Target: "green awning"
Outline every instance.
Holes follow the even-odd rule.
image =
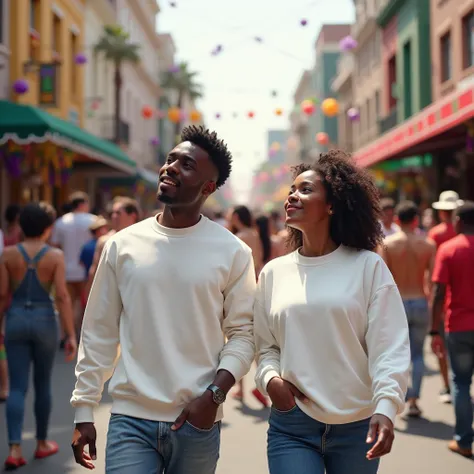
[[[10,140],[18,144],[42,143],[49,141],[102,162],[129,174],[136,174],[137,167],[135,162],[115,144],[94,135],[69,122],[56,117],[41,109],[33,106],[16,104],[8,101],[0,100],[0,146]]]

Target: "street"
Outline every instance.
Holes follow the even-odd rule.
[[[450,471],[459,474],[466,474],[474,472],[474,462],[450,453],[445,446],[452,435],[453,411],[452,405],[443,405],[438,402],[438,394],[440,387],[440,379],[436,371],[434,359],[430,354],[427,358],[428,373],[423,386],[421,405],[425,418],[408,422],[398,418],[396,425],[396,438],[393,452],[381,462],[380,474],[397,474],[401,472],[408,474],[428,473],[433,474],[445,474]],[[247,397],[248,404],[241,405],[230,397],[226,405],[226,416],[223,424],[221,457],[217,474],[235,474],[240,473],[263,474],[268,472],[265,453],[266,443],[267,411],[261,409],[250,393]],[[73,365],[63,362],[61,353],[59,353],[54,376],[54,401],[50,437],[61,445],[60,452],[56,456],[40,461],[33,461],[34,439],[33,398],[31,392],[28,397],[24,433],[24,454],[29,464],[19,470],[23,474],[78,474],[86,471],[74,463],[70,446],[73,414],[69,401],[74,381]],[[104,473],[104,447],[110,402],[110,398],[106,395],[103,403],[96,414],[96,423],[98,434],[98,458],[95,473]],[[0,417],[1,432],[0,437],[0,462],[7,457],[7,447],[4,410],[2,406]],[[246,380],[246,393],[250,392],[253,387],[252,377],[248,376]]]

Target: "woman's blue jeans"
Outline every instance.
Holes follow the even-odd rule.
[[[36,440],[46,440],[52,403],[51,388],[51,379],[55,356],[58,345],[58,327],[55,315],[50,308],[33,308],[29,309],[23,307],[19,308],[11,308],[7,314],[5,333],[5,346],[7,355],[10,390],[6,405],[6,414],[9,444],[21,444],[24,415],[24,408],[30,374],[30,367],[33,366],[33,381],[35,393],[34,411],[36,420]]]
[[[269,422],[268,439],[268,457],[270,474],[376,474],[379,466],[379,459],[368,461],[365,455],[373,445],[365,443],[369,428],[369,419],[351,423],[335,425],[324,424],[306,415],[298,406],[289,411],[282,412],[272,408]]]

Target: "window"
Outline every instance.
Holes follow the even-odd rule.
[[[378,120],[380,116],[380,91],[377,90],[375,94],[375,116],[376,120]]]
[[[474,11],[472,11],[462,19],[462,31],[463,39],[462,37],[463,49],[463,68],[466,69],[474,65]]]
[[[30,28],[37,31],[39,30],[39,0],[30,0]]]
[[[451,79],[452,69],[451,71],[452,66],[451,51],[451,34],[452,33],[448,32],[441,37],[440,41],[441,63],[441,83]]]
[[[396,89],[397,82],[396,67],[396,57],[395,55],[390,58],[388,65],[388,92],[389,98],[388,96],[389,110],[391,111],[395,108],[397,104]]]
[[[366,116],[367,122],[367,131],[370,131],[372,125],[372,121],[371,106],[370,99],[367,99],[366,102],[366,112],[367,118]]]
[[[71,32],[71,45],[70,43],[71,51],[71,89],[70,93],[73,100],[77,98],[78,91],[77,90],[77,67],[75,63],[75,57],[78,52],[78,37],[75,33]]]
[[[56,53],[61,53],[60,49],[61,41],[61,18],[55,14],[53,14],[52,47],[53,54]]]
[[[0,43],[3,43],[3,33],[4,27],[3,29],[4,13],[4,8],[3,1],[0,1]]]

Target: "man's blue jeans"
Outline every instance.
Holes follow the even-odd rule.
[[[219,456],[220,442],[220,422],[215,423],[211,430],[200,430],[187,422],[177,431],[171,431],[171,423],[146,420],[113,414],[110,419],[107,439],[106,456],[106,474],[161,474],[165,472],[169,474],[214,474]]]
[[[366,453],[374,445],[365,443],[369,427],[369,419],[351,423],[336,425],[328,425],[315,420],[307,415],[300,408],[296,407],[287,412],[282,412],[272,408],[269,422],[268,439],[268,457],[270,474],[335,474],[376,474],[379,466],[379,460],[366,460]]]
[[[451,368],[452,388],[456,421],[454,438],[458,443],[461,448],[470,449],[474,440],[473,421],[473,409],[470,394],[470,389],[473,373],[474,375],[474,331],[467,331],[465,332],[456,332],[446,333],[447,346]]]
[[[412,367],[412,383],[407,394],[407,399],[418,399],[420,395],[421,387],[425,369],[423,352],[425,339],[428,332],[430,320],[428,304],[426,298],[417,298],[403,301],[407,317],[409,332],[410,347]]]

